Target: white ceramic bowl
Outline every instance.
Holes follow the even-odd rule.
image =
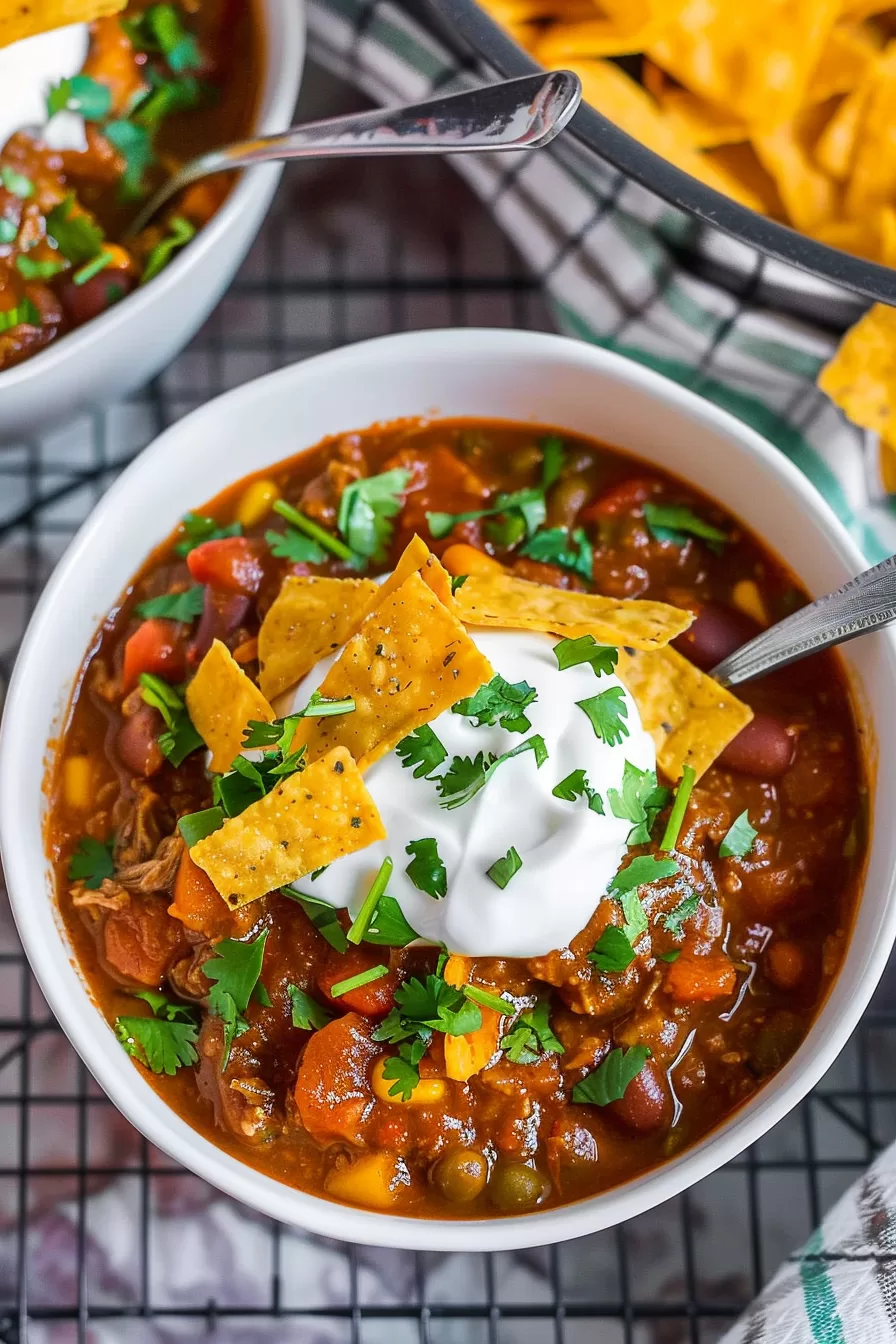
[[[152,283],[138,289],[107,312],[47,346],[46,350],[0,374],[0,440],[27,435],[103,402],[117,398],[146,383],[189,341],[226,289],[253,242],[279,182],[283,164],[274,163],[245,172],[224,204],[198,236]],[[289,127],[301,81],[305,47],[304,0],[258,0],[257,10],[262,22],[262,84],[254,129],[259,133],[273,133]]]
[[[894,877],[896,830],[885,822],[875,827],[865,890],[845,964],[819,1017],[795,1057],[736,1115],[691,1149],[652,1172],[599,1196],[562,1208],[496,1221],[421,1221],[349,1208],[294,1190],[252,1170],[201,1137],[164,1104],[123,1051],[89,997],[56,912],[41,836],[44,762],[40,747],[57,733],[73,680],[100,619],[150,550],[187,512],[244,474],[266,466],[330,434],[408,415],[483,416],[539,421],[604,439],[691,480],[753,527],[817,595],[864,567],[861,556],[816,492],[781,454],[734,418],[641,366],[590,346],[550,335],[494,330],[412,332],[344,348],[272,374],[215,400],[172,427],[120,477],[85,524],[57,568],[34,614],[13,676],[0,737],[0,839],[17,925],[41,987],[78,1052],[111,1099],[152,1142],[205,1179],[275,1218],[347,1240],[419,1249],[492,1250],[558,1241],[609,1226],[667,1199],[735,1156],[787,1113],[821,1077],[849,1037],[884,967],[896,932]],[[884,631],[847,646],[861,724],[884,762],[896,752],[896,639]],[[881,770],[874,781],[873,813],[885,820],[896,813],[896,772]]]

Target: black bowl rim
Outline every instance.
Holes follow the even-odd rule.
[[[828,282],[873,300],[896,306],[896,270],[852,255],[807,237],[788,226],[761,215],[704,184],[641,144],[589,105],[583,102],[568,128],[575,137],[625,175],[678,208],[768,256]],[[451,30],[502,76],[510,78],[544,71],[474,0],[427,0]]]

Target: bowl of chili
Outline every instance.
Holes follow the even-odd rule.
[[[47,93],[46,124],[39,133],[16,131],[0,150],[0,438],[31,432],[134,389],[158,372],[191,337],[223,293],[249,249],[277,187],[283,165],[265,165],[241,175],[220,175],[183,192],[168,211],[134,239],[126,236],[128,222],[171,167],[192,155],[254,132],[273,133],[290,125],[305,56],[302,5],[265,0],[207,0],[186,10],[174,4],[133,4],[120,16],[103,17],[91,25],[82,69],[53,84]],[[24,46],[57,38],[52,33],[25,40]]]
[[[38,604],[12,679],[0,737],[0,836],[15,918],[40,986],[83,1060],[120,1109],[151,1141],[211,1183],[271,1216],[346,1240],[413,1248],[480,1250],[548,1243],[609,1227],[685,1189],[759,1138],[815,1085],[849,1037],[883,970],[896,932],[893,837],[873,821],[893,809],[896,783],[874,764],[893,750],[896,640],[884,631],[743,689],[747,708],[701,757],[715,729],[694,726],[707,672],[732,644],[863,567],[861,554],[824,501],[784,456],[733,417],[647,369],[580,342],[525,332],[461,330],[402,334],[342,349],[270,375],[213,401],[169,430],[119,478],[70,546]],[[359,707],[339,697],[338,668],[314,618],[301,639],[277,647],[274,615],[323,584],[395,607],[370,653],[372,666],[412,598],[425,612],[425,644],[444,626],[511,676],[525,656],[537,688],[497,676],[355,778],[345,736]],[[380,811],[388,836],[341,841],[343,858],[298,883],[245,878],[224,904],[220,845],[255,843],[250,824],[325,761],[354,793],[359,827]],[[574,624],[598,608],[671,621],[661,660],[677,670],[657,711],[625,661],[659,657],[639,625],[612,651]],[[536,591],[569,635],[551,650],[539,633],[476,629],[481,602]],[[238,769],[219,764],[217,730],[239,696],[253,725]],[[600,690],[569,732],[556,724],[557,698],[579,673]],[[359,842],[392,848],[358,901],[344,896]],[[452,890],[455,854],[475,854],[477,830],[500,856]],[[622,867],[602,899],[599,848],[621,824]],[[583,863],[594,875],[593,906],[567,916]],[[505,753],[472,758],[481,733],[509,736]],[[620,742],[630,758],[612,788],[600,774]],[[682,721],[691,776],[663,729]],[[281,691],[301,676],[298,699],[281,709]],[[261,859],[282,864],[283,834]],[[368,582],[399,567],[390,588]]]

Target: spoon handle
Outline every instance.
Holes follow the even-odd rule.
[[[153,197],[127,231],[136,234],[171,196],[193,182],[212,173],[246,167],[269,161],[324,157],[459,153],[539,148],[549,143],[568,123],[581,101],[581,83],[576,75],[568,71],[555,71],[501,82],[452,95],[443,95],[411,106],[377,109],[297,126],[281,133],[241,141],[192,159]]]
[[[711,675],[725,685],[736,685],[785,666],[811,653],[839,644],[896,621],[896,556],[891,556],[850,580],[839,589],[818,599],[766,630],[725,659],[713,669]]]

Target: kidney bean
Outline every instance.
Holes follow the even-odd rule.
[[[795,741],[776,717],[764,712],[757,712],[751,722],[733,739],[719,756],[718,763],[721,767],[737,772],[768,779],[780,776],[787,770],[793,761],[795,753]]]
[[[80,325],[91,320],[105,311],[121,298],[130,293],[136,282],[134,277],[124,270],[107,268],[89,279],[80,286],[69,280],[60,286],[59,295],[67,317],[73,325]]]
[[[148,705],[142,705],[132,716],[125,720],[116,737],[116,748],[123,765],[135,776],[147,777],[156,773],[162,766],[163,756],[157,740],[163,725],[159,712]]]
[[[607,1108],[622,1125],[637,1133],[645,1133],[667,1127],[671,1123],[672,1102],[665,1076],[660,1067],[652,1060],[648,1060],[639,1073],[628,1085],[622,1099],[612,1102]]]
[[[700,607],[692,626],[674,641],[674,647],[702,670],[709,670],[759,633],[762,627],[743,612],[718,604],[708,603]]]
[[[204,658],[216,638],[222,640],[240,626],[247,615],[252,599],[243,594],[229,592],[205,586],[203,611],[188,652],[188,661],[195,666]]]

